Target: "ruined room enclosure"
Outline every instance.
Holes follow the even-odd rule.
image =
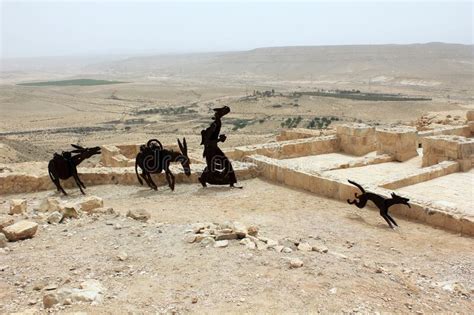
[[[226,153],[233,161],[238,180],[243,180],[258,177],[308,191],[317,195],[345,202],[359,190],[348,183],[347,179],[355,180],[368,190],[387,196],[393,191],[410,199],[411,208],[396,205],[390,210],[396,214],[434,226],[468,235],[474,235],[474,219],[471,208],[473,198],[472,189],[474,174],[471,170],[474,148],[472,111],[467,114],[467,124],[418,132],[414,128],[402,126],[391,128],[377,128],[362,124],[341,125],[335,130],[318,131],[301,129],[283,131],[274,142],[226,149]],[[78,168],[81,177],[87,186],[111,184],[138,185],[134,168],[134,158],[140,148],[138,144],[103,145],[100,161],[95,166]],[[1,194],[23,193],[54,189],[47,173],[46,163],[37,163],[34,168],[21,165],[10,165],[6,171],[0,173],[0,190]],[[179,166],[172,166],[178,183],[198,183],[197,178],[205,166],[202,157],[195,151],[190,156],[192,163],[192,177],[186,177]],[[160,185],[165,185],[164,175],[157,175],[156,182]],[[64,187],[73,188],[73,181],[67,181]],[[175,145],[164,145],[171,149],[177,149]]]

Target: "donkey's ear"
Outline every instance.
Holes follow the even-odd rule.
[[[398,197],[397,196],[393,191],[391,194],[392,198]]]
[[[179,138],[177,139],[178,145],[182,153],[184,153],[184,149],[182,144]]]
[[[73,144],[71,144],[71,146],[79,150],[83,150],[85,149],[81,146]]]
[[[185,150],[186,152],[187,150],[187,144],[186,139],[187,138],[183,137],[183,146]]]
[[[77,149],[79,150],[73,150],[69,152],[71,153],[80,153],[84,151],[82,150],[81,150]]]

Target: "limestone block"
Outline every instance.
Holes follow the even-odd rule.
[[[468,110],[466,114],[466,117],[468,121],[474,121],[474,110]]]
[[[16,241],[33,237],[37,230],[38,226],[38,224],[34,222],[28,221],[21,221],[17,222],[12,225],[8,226],[3,229],[3,232],[9,241]]]
[[[377,154],[388,154],[393,156],[396,161],[405,161],[414,157],[418,155],[417,148],[417,138],[416,129],[411,127],[397,127],[395,128],[377,129],[376,132],[377,150]]]
[[[376,146],[375,128],[364,124],[348,124],[337,126],[337,135],[339,139],[339,144],[340,150],[349,154],[359,156],[364,155],[375,150]]]
[[[25,213],[27,209],[27,201],[24,199],[12,199],[10,202],[10,206],[9,213],[10,215],[19,214]]]

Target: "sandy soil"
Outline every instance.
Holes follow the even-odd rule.
[[[390,230],[375,211],[355,209],[344,203],[317,197],[308,193],[254,179],[243,182],[244,190],[218,187],[203,189],[196,185],[178,185],[174,193],[163,187],[157,192],[134,186],[98,186],[88,188],[88,193],[104,198],[106,207],[112,207],[123,215],[128,209],[145,208],[151,212],[153,218],[145,224],[122,216],[104,215],[97,217],[85,217],[58,225],[43,225],[35,238],[10,244],[11,252],[0,255],[0,271],[3,280],[0,284],[0,312],[27,310],[41,310],[44,291],[36,291],[32,288],[38,283],[75,285],[88,278],[99,280],[106,289],[105,302],[96,306],[76,305],[63,307],[62,311],[105,311],[113,313],[136,311],[159,312],[273,313],[290,312],[452,312],[467,313],[471,310],[474,285],[472,239],[463,237],[399,218],[400,230]],[[188,244],[182,240],[190,224],[198,222],[224,222],[229,220],[259,225],[260,235],[278,240],[288,237],[326,244],[329,253],[295,251],[289,254],[247,249],[234,240],[227,248],[204,248],[197,244]],[[33,206],[52,192],[21,194]],[[287,257],[300,257],[305,264],[300,269],[289,269]],[[124,252],[129,256],[125,261],[119,261],[117,255]],[[7,204],[2,200],[0,212],[6,213]],[[113,228],[118,222],[122,229]]]

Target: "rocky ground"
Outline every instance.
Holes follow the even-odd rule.
[[[65,205],[75,208],[74,204],[82,198],[77,191],[70,189],[71,195],[63,198],[51,191],[7,196],[0,201],[0,217],[20,221],[24,220],[39,223],[33,238],[8,243],[0,252],[0,313],[25,311],[38,312],[48,311],[67,312],[78,311],[124,313],[133,311],[169,313],[182,312],[250,313],[365,312],[468,313],[472,310],[474,287],[474,255],[472,251],[472,238],[463,237],[397,217],[400,229],[390,230],[376,212],[368,209],[359,210],[346,204],[257,179],[242,182],[243,190],[221,187],[201,188],[197,185],[177,185],[175,193],[162,186],[157,192],[138,186],[97,186],[86,189],[89,196],[97,196],[103,200],[103,207],[91,210],[86,206],[78,207],[78,219],[68,211],[69,218],[52,220],[52,212],[33,211],[63,206],[58,212],[63,217]],[[10,199],[26,199],[26,212],[23,203],[18,202],[14,211],[21,214],[9,215]],[[56,201],[45,202],[48,197],[59,197]]]

